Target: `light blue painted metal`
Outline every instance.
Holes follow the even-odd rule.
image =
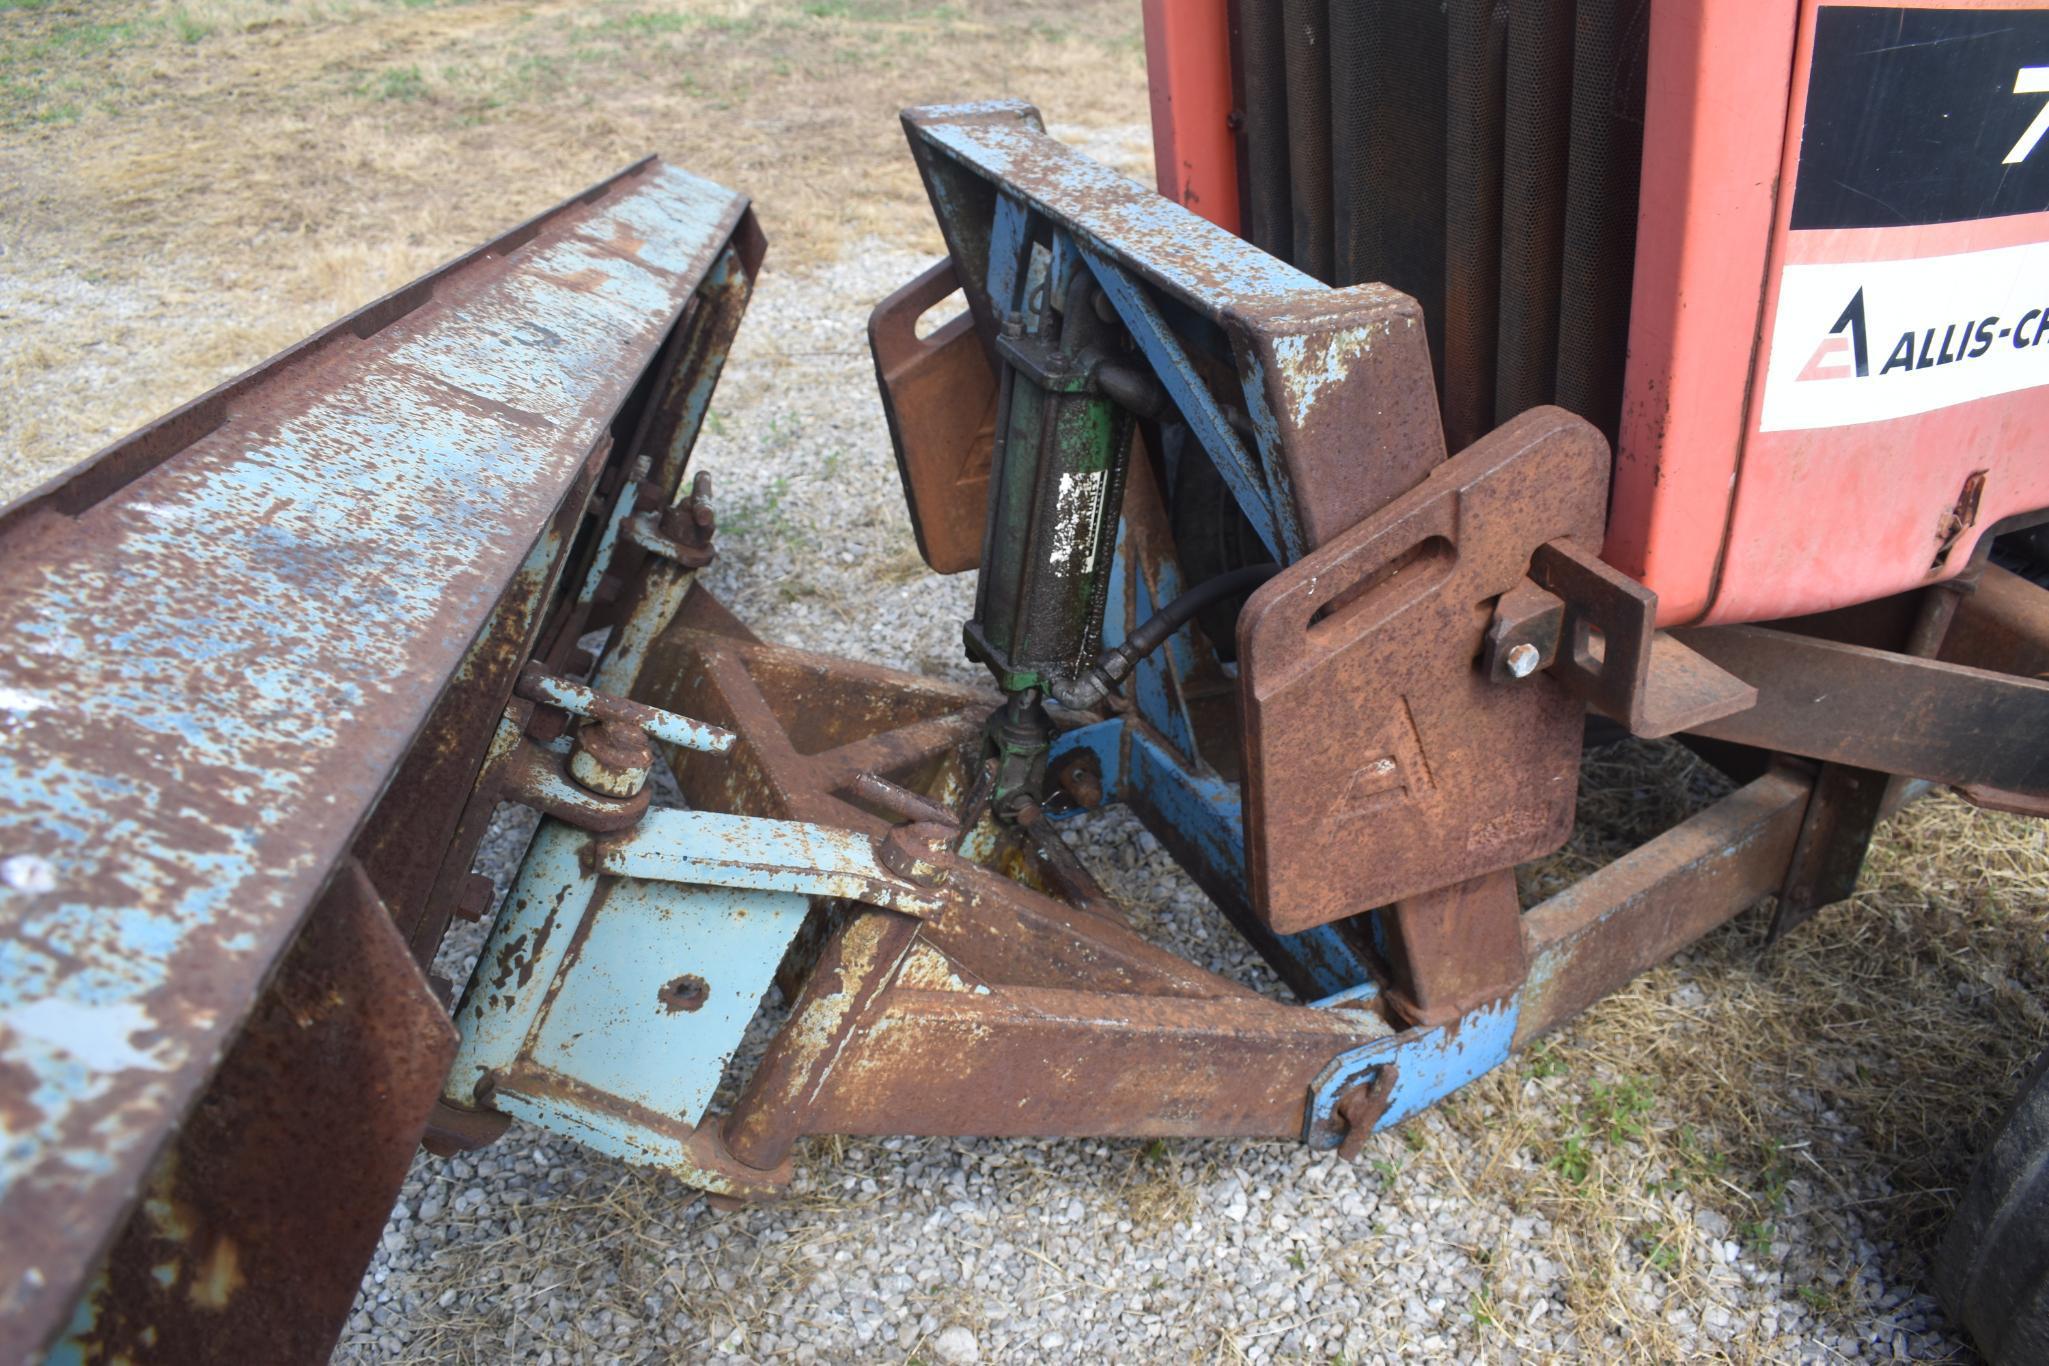
[[[987,291],[996,308],[1005,313],[1015,313],[1022,307],[1031,247],[1029,238],[1031,217],[1026,205],[1014,195],[998,193],[990,235]]]
[[[1129,686],[1141,717],[1173,746],[1191,758],[1197,754],[1194,732],[1181,697],[1179,681],[1193,664],[1187,652],[1187,628],[1182,629],[1165,646],[1140,659]],[[1178,564],[1164,558],[1147,566],[1131,553],[1132,540],[1127,536],[1121,543],[1115,566],[1121,567],[1133,586],[1133,615],[1142,622],[1156,613],[1181,592]]]
[[[514,1066],[541,1016],[548,991],[556,979],[599,885],[590,863],[591,834],[552,818],[542,819],[478,959],[455,1018],[461,1040],[450,1072],[447,1096],[458,1105],[474,1108],[486,1103],[489,1077]]]
[[[0,1151],[0,1229],[37,1228],[36,1238],[0,1237],[0,1357],[44,1336],[72,1306],[76,1274],[106,1241],[168,1130],[195,1094],[434,703],[745,211],[744,198],[653,160],[538,221],[496,253],[478,253],[315,338],[220,396],[201,399],[0,515],[0,837]]]
[[[648,565],[645,589],[633,612],[615,631],[592,682],[596,690],[620,697],[630,693],[644,666],[649,650],[674,618],[694,583],[696,571],[670,560],[658,558]]]
[[[1262,442],[1263,470],[1253,459],[1227,421],[1207,383],[1196,372],[1185,351],[1151,299],[1119,266],[1098,254],[1083,251],[1083,257],[1190,428],[1212,460],[1269,552],[1278,557],[1300,555],[1301,534],[1291,501],[1271,497],[1269,473],[1279,448],[1270,457]]]
[[[608,874],[682,882],[758,888],[844,898],[916,915],[935,915],[946,905],[943,894],[898,877],[879,863],[873,840],[857,831],[799,822],[690,810],[651,810],[629,831],[600,840],[594,852],[599,869]]]
[[[634,512],[638,496],[637,484],[647,476],[651,462],[643,456],[635,460],[629,471],[629,475],[615,495],[612,509],[607,517],[597,548],[578,593],[579,604],[587,608],[594,604],[601,584],[610,568],[623,525]]]
[[[1031,288],[1043,291],[1041,298],[1044,306],[1033,312],[1033,331],[1041,331],[1046,319],[1055,315],[1054,310],[1063,305],[1076,272],[1082,267],[1082,261],[1072,235],[1055,227],[1051,233],[1051,251],[1047,254],[1043,275]]]
[[[1124,726],[1122,718],[1114,718],[1062,733],[1049,748],[1049,767],[1054,766],[1066,755],[1078,749],[1085,749],[1094,754],[1100,767],[1102,790],[1112,799],[1123,790],[1122,766]],[[1085,813],[1083,808],[1075,807],[1053,813],[1057,819],[1068,819]]]
[[[648,566],[641,594],[613,634],[594,681],[599,690],[622,696],[631,692],[654,642],[671,623],[694,583],[696,570],[674,561],[658,548],[658,560]],[[654,472],[658,486],[672,487],[671,505],[679,505],[693,494],[692,482],[683,478],[683,468],[704,421],[726,357],[721,345],[686,373],[691,385],[682,398],[674,430]],[[743,303],[750,285],[738,252],[730,245],[716,259],[697,292],[700,309],[731,309],[736,326],[735,295]],[[585,602],[594,600],[600,584],[612,565],[611,552],[619,537],[634,537],[636,492],[631,482],[620,490],[618,507],[582,590]],[[720,321],[712,319],[707,329],[716,332]]]
[[[1333,993],[1310,1003],[1313,1008],[1328,1009],[1349,1006],[1354,1008],[1369,1006],[1378,1000],[1381,990],[1377,983],[1368,981]]]
[[[1306,539],[1295,511],[1296,505],[1280,424],[1268,400],[1270,378],[1256,348],[1246,347],[1240,349],[1240,390],[1245,400],[1248,423],[1253,427],[1255,447],[1276,514],[1275,519],[1283,539],[1285,555],[1280,562],[1292,562],[1306,552]],[[1285,373],[1280,377],[1284,386],[1292,382],[1296,377]]]
[[[1205,864],[1224,873],[1240,889],[1246,882],[1241,799],[1237,787],[1209,770],[1197,772],[1145,727],[1128,727],[1129,748],[1125,772],[1127,791],[1143,793],[1160,815],[1201,852]]]
[[[642,1112],[693,1126],[700,1121],[811,902],[803,894],[738,888],[689,886],[627,878],[612,882],[587,912],[568,971],[562,972],[529,1039],[521,1065],[499,1081],[493,1104],[502,1109],[514,1095],[527,1102],[530,1120],[564,1130],[556,1115],[593,1128],[592,1116],[603,1117],[597,1146],[636,1161],[670,1161],[679,1130],[635,1121]],[[529,1068],[573,1082],[574,1086],[520,1089]]]
[[[692,1159],[688,1144],[695,1125],[679,1120],[671,1126],[649,1123],[650,1116],[629,1114],[607,1109],[601,1100],[566,1092],[538,1098],[509,1089],[494,1100],[494,1109],[537,1127],[563,1135],[618,1160],[643,1165],[664,1167],[691,1186],[712,1190],[720,1188],[716,1175],[702,1171]]]
[[[705,364],[691,376],[691,385],[683,400],[679,419],[663,454],[663,472],[675,471],[671,504],[679,504],[691,495],[690,482],[680,477],[710,408],[710,404],[726,358],[723,348],[708,356]],[[737,250],[729,245],[718,257],[697,290],[701,301],[714,301],[737,290],[751,290],[751,283]]]
[[[635,702],[625,702],[635,722],[651,736],[686,750],[723,755],[730,750],[736,738],[733,733],[711,724]],[[620,706],[621,699],[609,697],[594,688],[557,676],[531,671],[522,681],[530,696],[578,716],[589,717]]]
[[[918,915],[934,914],[945,905],[942,893],[904,880],[881,865],[871,838],[851,830],[707,811],[651,810],[627,833],[597,838],[551,818],[543,821],[476,965],[456,1018],[461,1039],[447,1094],[454,1104],[511,1113],[627,1160],[665,1165],[699,1184],[718,1184],[717,1175],[699,1171],[686,1145],[815,896],[846,898]]]
[[[1512,997],[1474,1011],[1446,1025],[1412,1030],[1344,1052],[1317,1077],[1306,1114],[1305,1142],[1316,1148],[1336,1148],[1343,1135],[1346,1122],[1335,1113],[1339,1099],[1354,1086],[1371,1080],[1378,1069],[1391,1064],[1397,1069],[1389,1103],[1375,1128],[1387,1128],[1446,1097],[1506,1060],[1511,1053],[1520,1000]]]
[[[462,1039],[449,1080],[449,1100],[467,1107],[490,1106],[630,1161],[661,1164],[701,1181],[684,1147],[811,904],[801,891],[694,885],[610,875],[598,867],[591,836],[550,818],[543,821],[483,950],[456,1017]],[[671,822],[669,833],[688,838],[684,827]]]

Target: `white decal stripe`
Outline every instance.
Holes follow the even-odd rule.
[[[2049,242],[1968,253],[1883,262],[1788,265],[1783,269],[1767,367],[1761,431],[1847,426],[1896,419],[2049,383]],[[1857,356],[1860,327],[1863,345],[1862,374]]]

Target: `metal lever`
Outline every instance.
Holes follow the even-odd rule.
[[[637,702],[605,694],[576,681],[548,673],[532,662],[521,672],[515,688],[516,695],[603,724],[622,724],[636,727],[656,739],[696,752],[725,754],[736,740],[732,731]]]

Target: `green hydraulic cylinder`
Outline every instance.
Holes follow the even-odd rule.
[[[1005,693],[1044,692],[1054,679],[1071,678],[1092,664],[1099,641],[1134,423],[1131,413],[1103,394],[1095,373],[1123,337],[1097,315],[1084,271],[1059,313],[1050,313],[1036,334],[1008,320],[996,341],[1003,382],[991,478],[991,500],[974,616],[963,631],[969,656],[987,664]]]

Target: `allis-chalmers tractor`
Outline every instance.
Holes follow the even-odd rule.
[[[1881,813],[1929,783],[2001,811],[2049,814],[2049,609],[2039,532],[2049,492],[2049,11],[2002,3],[1644,0],[1155,0],[1146,12],[1158,193],[1050,139],[1032,106],[1004,101],[909,109],[902,122],[949,255],[876,308],[870,342],[918,546],[934,571],[980,576],[963,643],[992,686],[971,689],[762,642],[693,580],[717,549],[713,497],[689,456],[765,248],[745,197],[649,158],[124,439],[5,510],[0,545],[0,1358],[292,1361],[326,1353],[414,1151],[487,1145],[518,1118],[733,1201],[774,1200],[809,1134],[1287,1137],[1348,1155],[1711,929],[1771,896],[1779,934],[1849,893]],[[2049,1361],[2049,1086],[2038,1067],[1961,1205],[1939,1272],[1950,1312],[1996,1360]],[[1541,904],[1520,905],[1514,869],[1568,840],[1582,752],[1621,735],[1681,737],[1734,780],[1730,794]],[[1062,821],[1118,801],[1132,809],[1300,998],[1274,1001],[1136,935],[1059,834]],[[503,900],[472,864],[501,803],[542,814]],[[474,976],[439,991],[426,970],[453,917],[490,923]],[[729,1105],[711,1101],[773,982],[788,1010]],[[957,290],[966,310],[925,336],[916,321]]]

